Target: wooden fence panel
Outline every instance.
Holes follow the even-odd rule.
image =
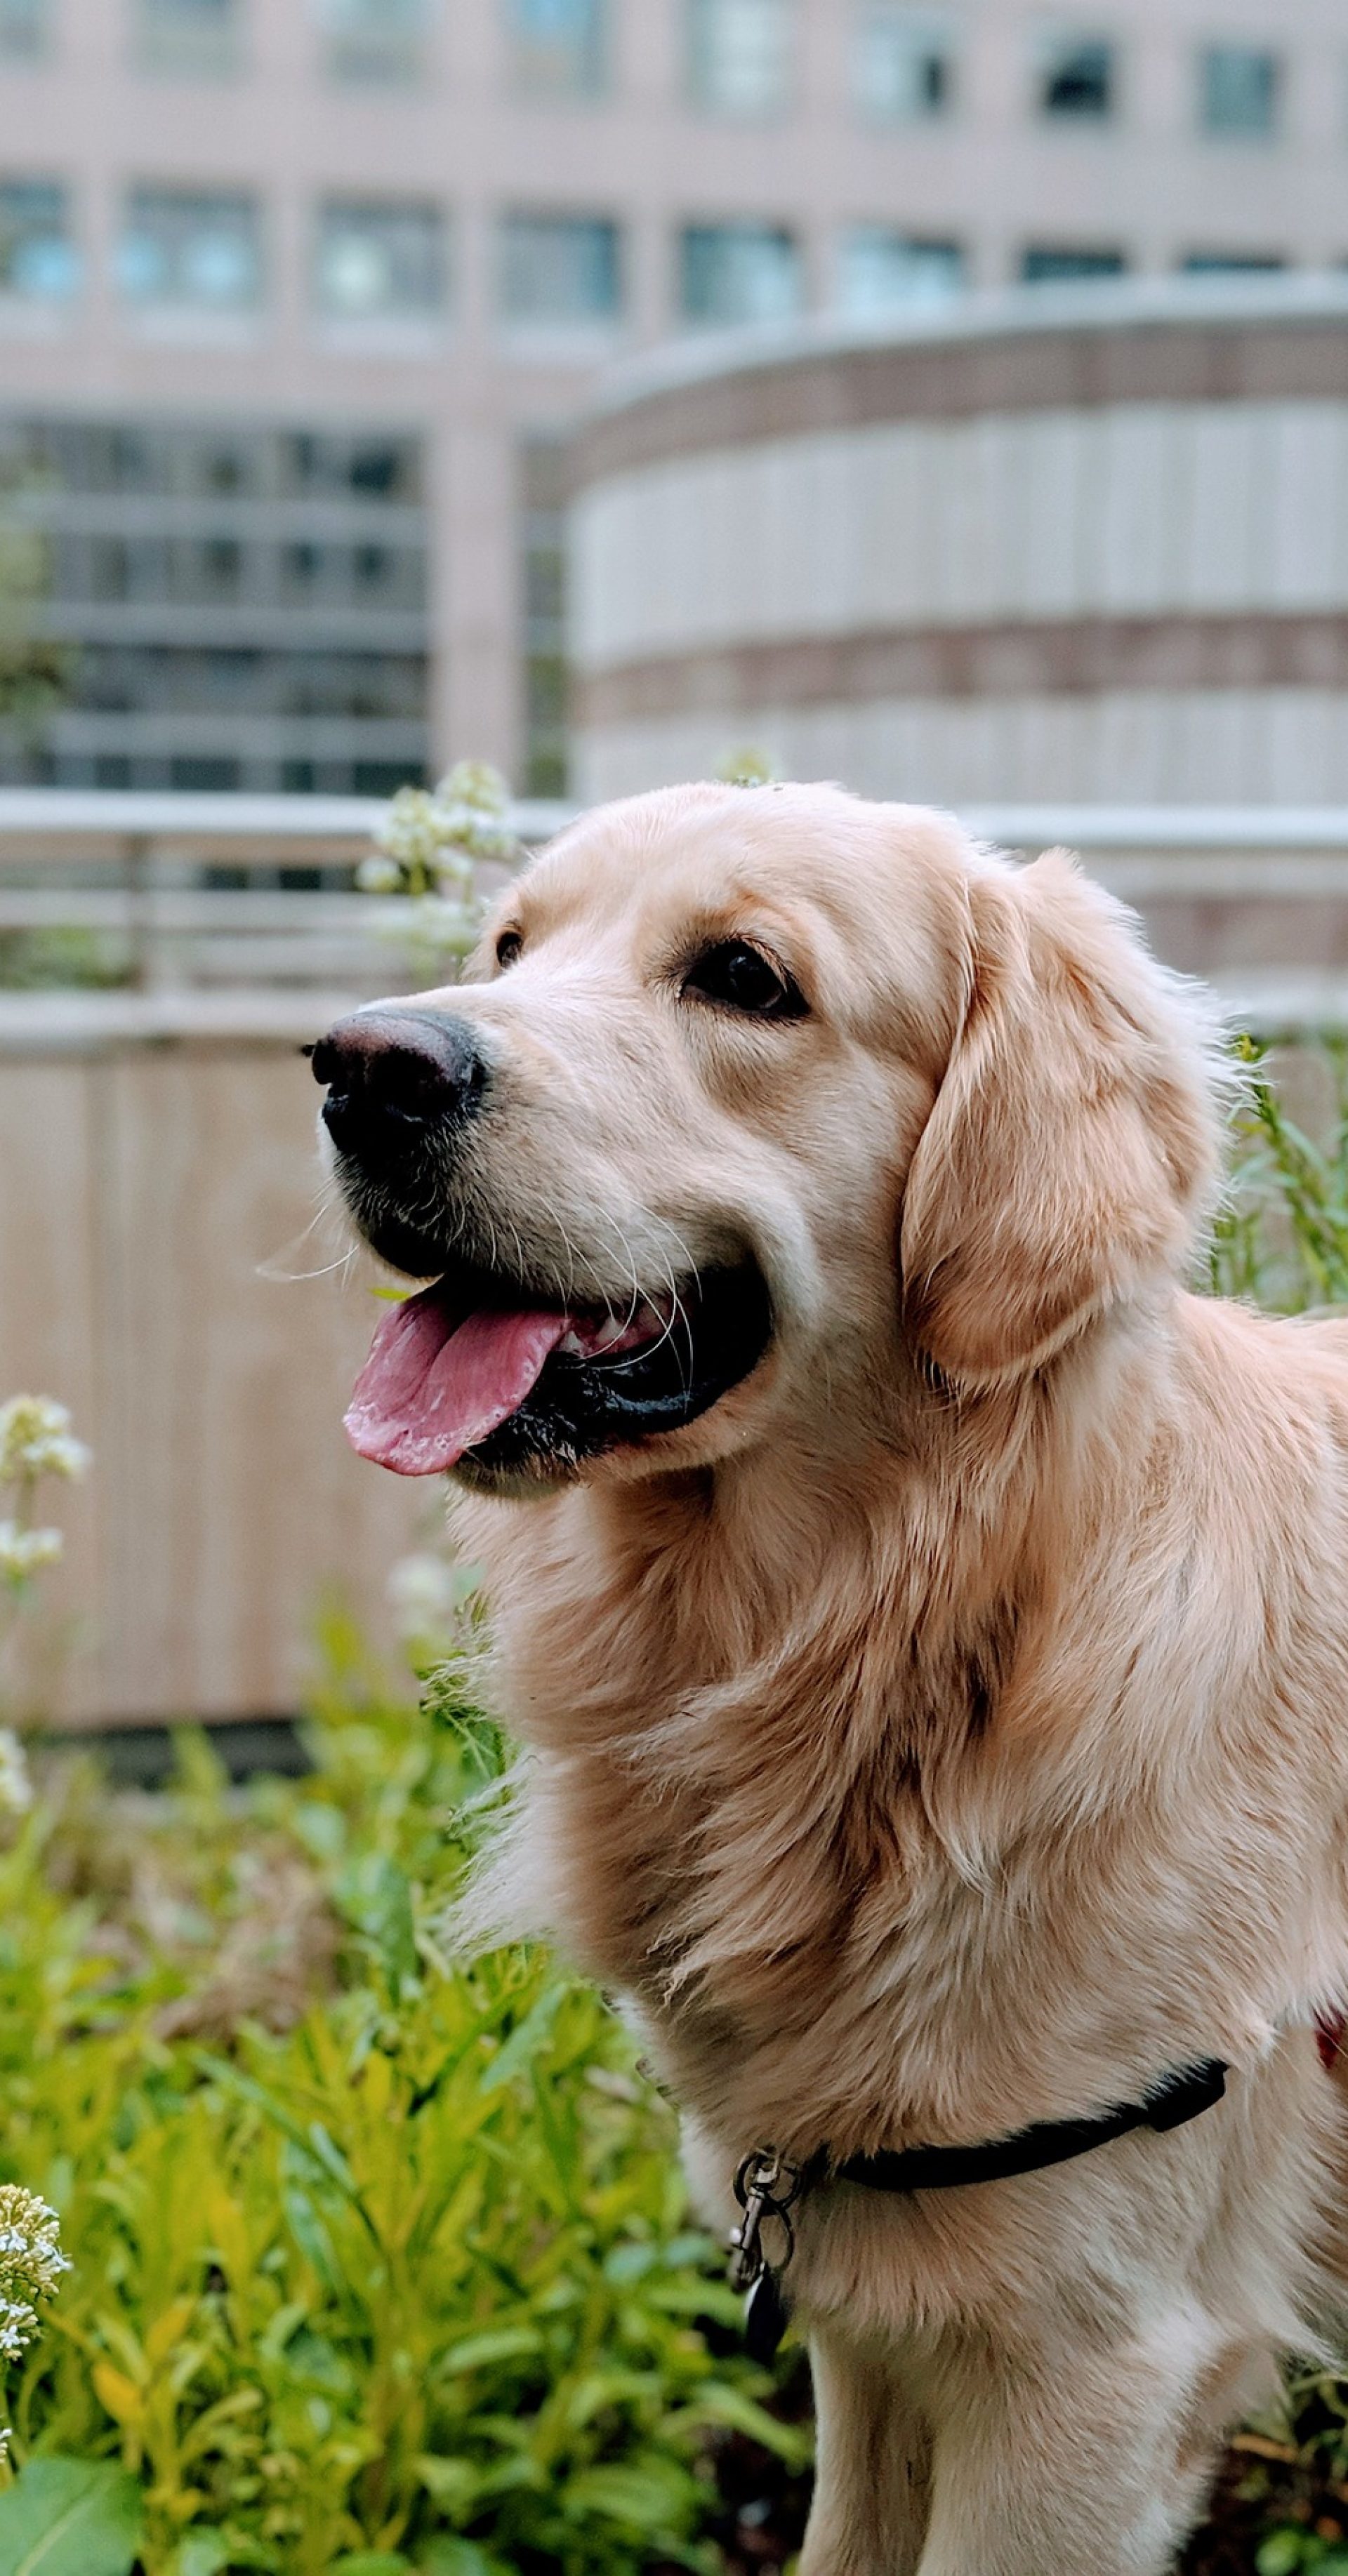
[[[389,1567],[437,1518],[437,1488],[394,1480],[351,1456],[339,1420],[379,1311],[364,1284],[341,1274],[282,1280],[260,1266],[313,1272],[338,1259],[344,1239],[334,1219],[313,1224],[318,1188],[312,1082],[292,1047],[244,1044],[121,1045],[43,1062],[0,1054],[0,1388],[33,1387],[65,1399],[96,1456],[87,1488],[60,1503],[71,1537],[69,1560],[53,1589],[56,1617],[79,1627],[53,1713],[72,1721],[256,1716],[298,1706],[316,1606],[327,1587],[339,1589],[377,1638],[387,1638],[385,1588]]]

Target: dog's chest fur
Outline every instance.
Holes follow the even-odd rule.
[[[532,1753],[520,1811],[483,1894],[490,1920],[555,1933],[594,1974],[636,1999],[676,2094],[733,2154],[765,2138],[799,2153],[984,2135],[1126,2099],[1187,2058],[1247,2053],[1271,2028],[1269,1899],[1238,1866],[1249,1810],[1201,1801],[1201,1843],[1162,1761],[1122,1779],[1135,1635],[1112,1666],[1097,1653],[1098,1705],[1064,1704],[1058,1669],[1081,1670],[1063,1619],[1109,1620],[1102,1600],[1066,1613],[1005,1492],[996,1521],[957,1532],[904,1519],[903,1545],[886,1548],[862,1513],[836,1510],[792,1532],[790,1588],[775,1582],[772,1532],[753,1543],[690,1490],[612,1509],[583,1494],[519,1515],[469,1507],[468,1546],[485,1560],[504,1645],[502,1703]],[[1279,1975],[1305,1945],[1290,1891]],[[1286,1784],[1270,1759],[1261,1787],[1273,1826]]]

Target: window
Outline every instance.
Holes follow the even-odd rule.
[[[518,214],[506,218],[502,227],[501,304],[504,315],[511,323],[549,327],[595,326],[611,323],[620,311],[621,292],[618,226],[607,218]]]
[[[1214,135],[1256,139],[1269,139],[1276,130],[1281,84],[1281,62],[1272,50],[1236,45],[1216,45],[1205,48],[1199,56],[1199,123],[1204,132]]]
[[[308,497],[348,497],[396,502],[420,502],[423,498],[420,449],[410,439],[396,442],[381,437],[349,439],[329,433],[296,432],[283,441],[281,487]]]
[[[800,266],[797,242],[788,229],[751,223],[685,226],[680,239],[680,307],[685,320],[700,325],[729,326],[785,319],[795,313],[800,304]]]
[[[839,307],[846,314],[860,319],[945,301],[964,284],[964,258],[960,246],[952,241],[915,238],[888,226],[868,224],[851,227],[841,238],[839,268]]]
[[[504,0],[514,84],[527,95],[542,98],[593,97],[601,92],[607,80],[607,0]]]
[[[146,186],[133,189],[116,261],[123,294],[135,305],[221,312],[240,311],[258,303],[261,290],[260,228],[256,201],[242,194],[209,194]]]
[[[1122,250],[1087,246],[1031,245],[1022,254],[1021,275],[1026,282],[1037,283],[1093,279],[1122,275],[1128,266]]]
[[[1188,254],[1181,263],[1184,272],[1195,274],[1234,274],[1279,272],[1287,266],[1286,260],[1277,253],[1229,252],[1214,252],[1204,251]]]
[[[40,61],[48,50],[50,31],[50,16],[48,0],[0,0],[0,64]]]
[[[319,0],[320,21],[325,35],[327,67],[331,76],[343,82],[404,82],[414,80],[423,69],[425,37],[429,13],[429,0]]]
[[[940,115],[949,108],[953,96],[954,64],[953,34],[947,22],[906,5],[906,0],[865,0],[855,24],[852,65],[854,102],[865,117],[887,121],[914,121]]]
[[[1036,77],[1036,98],[1040,115],[1055,121],[1102,121],[1109,118],[1115,110],[1117,81],[1114,48],[1106,38],[1066,33],[1044,37],[1040,43]]]
[[[322,207],[319,220],[316,273],[316,302],[326,316],[344,320],[389,319],[406,320],[433,319],[443,311],[447,298],[445,231],[440,210],[427,205],[335,200]]]
[[[695,105],[707,112],[750,119],[769,118],[783,111],[789,100],[793,0],[686,0],[689,94]]]
[[[69,299],[79,286],[79,258],[70,233],[66,190],[56,181],[0,178],[0,296],[38,304],[59,304]]]
[[[137,61],[148,70],[178,74],[216,76],[233,72],[240,66],[242,0],[135,0],[135,48]]]

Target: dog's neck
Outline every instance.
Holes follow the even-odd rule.
[[[1059,1366],[1057,1388],[1026,1386],[965,1404],[927,1392],[922,1410],[853,1454],[845,1478],[786,1432],[765,1471],[748,1455],[710,1473],[572,1493],[541,1509],[469,1505],[464,1543],[485,1565],[501,1636],[501,1705],[533,1753],[520,1815],[483,1888],[484,1922],[557,1932],[587,1966],[635,1995],[663,2030],[681,2091],[714,2060],[799,2056],[843,1958],[877,1968],[898,1915],[991,1879],[1053,1765],[1052,1694],[1036,1708],[1037,1760],[1007,1764],[1006,1739],[1054,1608],[1105,1512],[1101,1486],[1122,1473],[1104,1388],[1131,1411],[1136,1461],[1140,1410],[1164,1383],[1153,1340],[1145,1373],[1129,1371],[1116,1335],[1107,1358],[1086,1349]],[[1063,1404],[1060,1377],[1068,1366],[1095,1374],[1090,1403]],[[1062,1425],[1092,1421],[1089,1443],[1072,1445]],[[1077,1713],[1063,1712],[1064,1749]]]

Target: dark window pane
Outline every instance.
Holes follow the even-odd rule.
[[[1116,74],[1114,47],[1104,38],[1062,36],[1045,40],[1041,51],[1038,96],[1040,110],[1047,118],[1101,120],[1111,116],[1115,103]]]
[[[844,313],[860,318],[941,302],[958,293],[964,282],[964,255],[958,242],[920,239],[883,225],[852,226],[842,237],[839,276],[839,304]]]
[[[424,69],[424,45],[428,14],[426,0],[320,0],[321,22],[324,30],[327,68],[335,79],[360,83],[400,83],[415,80]]]
[[[786,319],[798,309],[800,298],[799,252],[795,239],[788,229],[747,223],[685,226],[680,239],[680,304],[683,317],[693,323],[724,326]]]
[[[315,292],[320,310],[333,318],[353,320],[376,318],[434,318],[446,303],[445,223],[438,207],[410,203],[333,200],[320,211]]]
[[[564,326],[603,324],[615,318],[620,306],[619,239],[617,224],[606,218],[520,214],[506,217],[502,231],[501,297],[503,314],[511,321]]]
[[[49,52],[51,33],[51,0],[0,0],[0,65],[38,62]]]
[[[686,0],[689,92],[693,103],[705,111],[753,119],[779,115],[789,103],[794,10],[791,0]]]
[[[1211,134],[1260,139],[1272,137],[1276,129],[1282,69],[1278,55],[1264,48],[1233,45],[1206,47],[1199,58],[1201,128]]]
[[[134,26],[136,59],[148,70],[182,75],[212,77],[234,73],[241,64],[242,0],[136,0]]]
[[[33,303],[62,303],[73,297],[80,283],[80,261],[71,234],[67,192],[59,182],[39,179],[5,178],[0,179],[0,294]]]
[[[185,791],[208,792],[232,792],[238,788],[240,781],[240,766],[237,760],[227,756],[176,756],[170,762],[170,782],[173,788]]]
[[[1104,248],[1043,245],[1027,247],[1022,256],[1021,273],[1024,280],[1031,283],[1078,280],[1117,276],[1125,272],[1127,263],[1121,250]]]
[[[1196,252],[1187,255],[1181,264],[1186,273],[1232,274],[1280,272],[1288,264],[1281,255],[1240,252]]]
[[[605,87],[607,62],[607,0],[505,0],[510,58],[515,85],[527,95],[545,98],[597,96]]]
[[[126,299],[142,307],[173,306],[221,312],[243,310],[258,303],[261,290],[260,218],[256,200],[241,194],[207,194],[142,185],[131,192],[117,258],[119,280]]]
[[[951,105],[954,82],[954,36],[945,20],[908,4],[908,0],[863,0],[855,26],[852,63],[852,88],[855,105],[866,117],[897,122],[922,120],[942,114]]]

